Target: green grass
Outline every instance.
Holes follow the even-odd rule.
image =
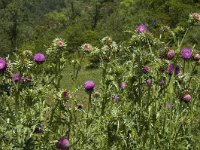
[[[73,70],[72,65],[66,65],[66,69],[65,67],[63,74],[63,77],[61,81],[61,88],[65,89],[71,93],[73,93],[73,96],[76,96],[77,100],[81,102],[79,103],[84,103],[84,100],[87,99],[88,95],[85,92],[83,88],[83,85],[85,81],[89,80],[93,80],[95,83],[96,84],[95,91],[98,91],[98,85],[100,85],[101,71],[100,69],[87,69],[86,67],[89,62],[87,58],[85,59],[84,59],[81,66],[81,70],[79,71],[78,78],[74,81],[72,80],[71,75],[70,75]]]

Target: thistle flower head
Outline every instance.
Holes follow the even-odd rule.
[[[68,148],[70,144],[68,139],[64,137],[63,137],[59,139],[57,143],[57,147],[62,150],[66,150]]]
[[[86,43],[81,46],[81,47],[84,52],[89,53],[93,51],[93,46],[90,44]]]
[[[152,82],[152,80],[150,79],[146,80],[145,79],[145,83],[149,86],[151,86]]]
[[[144,71],[142,72],[146,74],[150,72],[150,67],[146,65],[145,65],[142,70]]]
[[[136,26],[136,32],[138,33],[142,33],[147,32],[148,29],[147,28],[144,24],[140,24]]]
[[[174,73],[176,75],[178,75],[180,72],[180,66],[178,65],[177,64],[175,68],[174,64],[169,64],[167,69],[167,73],[170,75],[172,75]]]
[[[5,58],[0,58],[0,72],[4,72],[6,70],[7,66],[7,62]]]
[[[40,53],[36,53],[34,56],[34,61],[37,63],[43,63],[45,61],[45,57],[44,54]]]
[[[183,48],[181,51],[181,57],[185,60],[187,60],[191,58],[192,56],[192,50],[188,48]]]
[[[123,80],[120,85],[120,87],[123,91],[125,89],[126,85],[126,84]]]
[[[200,21],[200,14],[198,13],[193,13],[192,16],[195,21]]]
[[[175,51],[173,50],[169,50],[166,54],[166,58],[169,60],[173,59],[175,55]]]
[[[195,61],[199,61],[200,59],[200,54],[195,54],[193,57]]]
[[[182,98],[185,103],[189,103],[190,102],[192,98],[190,94],[184,94]]]
[[[86,92],[93,92],[95,85],[95,83],[91,80],[89,80],[84,83],[84,87]]]
[[[18,82],[20,80],[20,76],[19,73],[16,73],[12,75],[12,79],[14,82]]]

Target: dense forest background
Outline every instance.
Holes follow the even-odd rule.
[[[0,0],[0,47],[1,51],[0,52],[1,56],[11,53],[28,49],[34,51],[45,51],[52,40],[56,37],[60,37],[68,41],[68,49],[70,52],[74,52],[84,43],[88,42],[94,45],[98,45],[100,40],[105,36],[110,35],[116,42],[123,41],[129,38],[129,34],[126,33],[126,31],[134,30],[136,25],[140,23],[146,24],[152,32],[157,32],[158,28],[163,25],[175,28],[180,25],[186,27],[189,13],[198,12],[200,5],[200,0]],[[192,29],[197,31],[191,33],[194,33],[189,35],[188,40],[199,47],[200,31],[198,27]]]

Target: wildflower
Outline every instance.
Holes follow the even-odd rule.
[[[146,80],[145,79],[145,83],[149,86],[151,86],[152,82],[152,80],[150,79]]]
[[[169,64],[167,70],[168,74],[171,75],[173,74],[173,71],[175,75],[178,75],[180,72],[180,67],[181,66],[177,65],[176,66],[174,69],[174,64]]]
[[[144,71],[142,72],[146,74],[150,72],[150,67],[146,65],[145,65],[142,70]]]
[[[126,86],[125,82],[121,82],[120,87],[123,91],[124,90]]]
[[[189,103],[190,102],[192,98],[190,94],[186,93],[188,94],[184,94],[182,98],[185,103]]]
[[[187,60],[191,58],[192,56],[192,50],[188,48],[183,48],[181,51],[181,57],[185,60]]]
[[[0,58],[0,71],[5,71],[7,67],[7,64],[6,59],[2,58]]]
[[[86,81],[84,84],[85,91],[90,93],[93,92],[95,85],[95,83],[93,81],[89,80],[90,81]]]
[[[68,97],[69,99],[69,95],[65,90],[62,94],[63,98],[67,99]]]
[[[57,145],[58,148],[62,150],[66,150],[69,146],[69,140],[67,138],[63,137],[62,138],[58,140]]]
[[[200,21],[200,14],[196,13],[193,13],[192,16],[195,21]]]
[[[59,49],[63,47],[64,43],[62,42],[64,41],[58,40],[56,42],[57,49],[58,47]]]
[[[41,63],[45,61],[45,58],[44,54],[40,53],[36,53],[34,56],[34,61],[37,63]]]
[[[173,50],[169,50],[166,55],[166,58],[169,60],[173,59],[175,55],[175,51]]]
[[[139,33],[143,33],[147,31],[148,30],[146,26],[143,24],[139,24],[136,28],[136,32]]]
[[[16,73],[12,75],[12,79],[14,82],[18,82],[20,80],[20,76],[19,73]]]
[[[108,36],[107,36],[102,39],[102,43],[106,45],[111,45],[113,42],[112,38]]]
[[[114,102],[118,103],[120,99],[120,97],[118,96],[113,96],[113,98]]]
[[[200,59],[200,54],[195,54],[193,57],[195,61],[199,61]]]
[[[83,51],[88,53],[93,51],[93,46],[91,44],[85,43],[87,44],[84,44],[80,47],[84,50]]]

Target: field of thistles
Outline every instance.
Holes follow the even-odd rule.
[[[35,150],[52,150],[56,149],[65,150],[129,150],[140,149],[138,150],[171,149],[200,149],[200,80],[199,76],[200,56],[200,52],[199,48],[184,41],[188,31],[193,28],[195,23],[199,21],[198,14],[192,14],[187,26],[182,28],[179,33],[179,28],[173,30],[166,27],[157,30],[157,35],[153,34],[148,26],[140,24],[126,34],[131,34],[131,39],[117,43],[110,37],[104,37],[101,41],[101,47],[96,47],[88,43],[82,45],[78,51],[78,55],[72,59],[69,59],[65,40],[58,38],[55,39],[46,51],[33,53],[29,50],[14,55],[11,60],[9,56],[0,58],[0,101],[1,105],[0,114],[0,148],[8,150],[16,149]],[[95,56],[99,63],[98,75],[94,75],[90,69],[84,77],[84,82],[81,72],[84,68],[84,61]],[[66,70],[67,65],[72,69]]]

